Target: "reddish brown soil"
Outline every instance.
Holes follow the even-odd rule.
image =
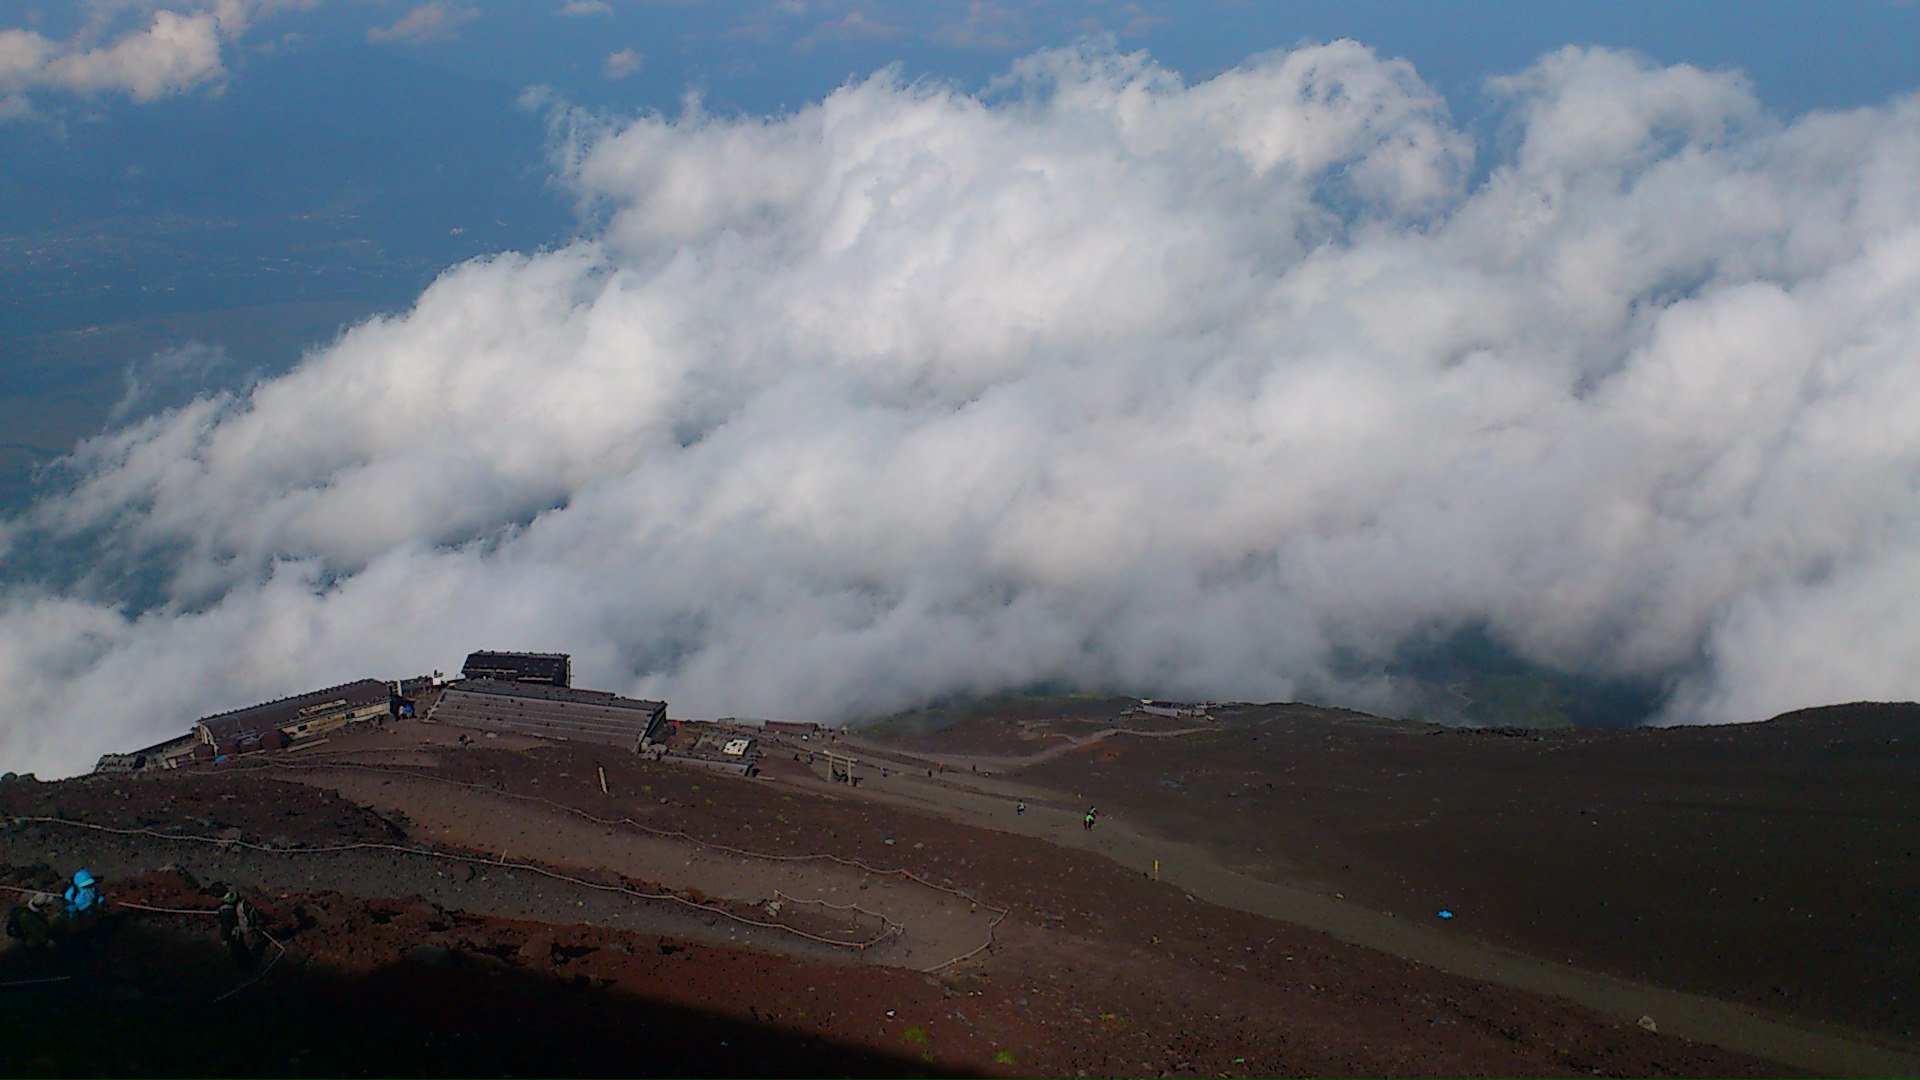
[[[6,884],[33,884],[31,864],[117,866],[111,896],[162,907],[212,906],[163,862],[203,865],[255,891],[287,953],[257,981],[214,946],[210,917],[116,909],[115,922],[55,958],[0,955],[0,982],[67,976],[64,982],[15,986],[0,1031],[0,1073],[380,1073],[1186,1075],[1789,1075],[1797,1070],[1642,1030],[1566,1001],[1459,977],[1254,914],[1212,905],[1090,852],[901,808],[881,779],[859,793],[823,783],[781,750],[760,779],[733,778],[576,745],[450,747],[446,730],[411,723],[325,748],[150,778],[0,784],[0,812],[20,821],[0,833]],[[1588,747],[1654,745],[1668,733],[1541,742],[1488,735],[1413,735],[1394,725],[1282,711],[1231,719],[1221,735],[1107,739],[1028,770],[1063,802],[1090,793],[1112,818],[1201,839],[1263,874],[1297,874],[1424,912],[1438,891],[1480,935],[1553,951],[1584,942],[1586,963],[1712,990],[1688,965],[1659,962],[1685,935],[1663,921],[1636,942],[1580,932],[1529,937],[1524,913],[1544,904],[1576,913],[1601,906],[1577,887],[1586,861],[1558,850],[1583,833],[1509,816],[1490,823],[1536,872],[1506,871],[1463,840],[1490,806],[1534,800],[1540,823],[1591,804],[1648,832],[1690,782],[1699,797],[1727,768],[1707,749],[1661,782],[1665,747],[1619,764]],[[392,808],[431,789],[471,802],[461,828],[574,820],[563,808],[653,829],[769,855],[829,854],[884,870],[903,869],[1008,912],[987,952],[930,974],[834,952],[725,946],[728,920],[554,884],[490,864],[376,849],[323,857],[302,847],[345,842],[448,845]],[[590,868],[558,848],[520,855],[565,873],[679,890],[668,866]],[[1837,961],[1786,1005],[1863,1027],[1875,1022],[1848,1003]],[[938,736],[941,751],[1005,756],[1034,749],[1007,725],[978,723]],[[1825,746],[1855,781],[1879,767],[1854,755],[1817,720],[1784,722],[1783,746]],[[1852,839],[1854,853],[1911,840],[1913,825],[1876,818],[1901,797],[1879,792],[1850,814],[1893,835]],[[316,786],[354,769],[394,787],[377,812]],[[1656,792],[1641,815],[1622,813],[1614,775]],[[1434,875],[1464,858],[1490,880],[1463,873],[1432,889]],[[973,925],[930,926],[932,911],[910,915],[908,937]],[[1429,818],[1410,791],[1444,792],[1443,813]],[[1853,804],[1793,794],[1815,817]],[[73,823],[153,830],[162,836],[108,834]],[[239,842],[208,845],[164,838],[174,833]],[[1809,846],[1787,846],[1787,857],[1820,863]],[[1675,826],[1676,851],[1702,834]],[[112,1002],[116,1024],[98,1024],[101,1002]],[[1799,826],[1817,838],[1848,825]],[[536,922],[489,913],[545,911]],[[1397,783],[1422,770],[1428,787]],[[1660,877],[1623,877],[1653,890]]]
[[[1416,920],[1454,911],[1450,928],[1534,954],[1770,1009],[1801,1013],[1911,1042],[1920,1039],[1920,970],[1911,952],[1920,891],[1920,707],[1862,706],[1809,712],[1741,727],[1514,733],[1370,722],[1298,707],[1223,710],[1218,733],[1158,743],[1124,738],[1037,767],[1024,779],[1073,788],[1117,815],[1199,841],[1230,865],[1272,880],[1307,880]]]

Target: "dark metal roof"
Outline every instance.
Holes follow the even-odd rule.
[[[184,734],[172,737],[157,743],[132,751],[131,755],[156,756],[168,750],[186,749],[197,741],[197,736],[195,732],[190,731]]]
[[[511,682],[541,683],[567,688],[571,682],[570,654],[549,653],[477,651],[468,655],[463,665],[463,674],[470,679],[493,679]]]
[[[547,737],[573,739],[636,748],[641,739],[652,735],[665,718],[666,702],[619,697],[613,693],[483,679],[470,679],[448,686],[428,715],[431,719],[448,724]]]
[[[502,695],[522,698],[629,709],[647,712],[664,711],[666,702],[626,698],[610,692],[530,683],[520,683],[484,678],[471,678],[449,685],[449,689],[472,693]]]
[[[375,679],[362,679],[356,681],[204,718],[197,723],[218,741],[295,724],[309,717],[388,701],[390,696],[388,683]]]

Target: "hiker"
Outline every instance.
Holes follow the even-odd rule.
[[[74,874],[71,886],[65,891],[63,915],[70,928],[76,932],[87,930],[97,922],[100,916],[103,903],[97,881],[89,870],[82,868]]]
[[[1016,802],[1016,816],[1024,816],[1027,808],[1023,799]]]
[[[1083,826],[1086,831],[1090,831],[1094,828],[1096,816],[1095,812],[1091,810],[1084,816]]]
[[[4,931],[7,937],[17,940],[28,950],[38,950],[52,945],[53,930],[47,913],[55,904],[54,898],[46,894],[36,894],[24,904],[16,905],[9,910],[5,920]]]
[[[239,967],[243,970],[251,969],[255,961],[254,937],[258,929],[258,915],[254,908],[245,901],[233,886],[226,886],[220,895],[220,906],[217,912],[221,937]]]

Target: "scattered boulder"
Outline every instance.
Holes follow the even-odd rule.
[[[407,959],[411,962],[434,968],[450,968],[458,966],[463,958],[461,954],[449,948],[432,944],[419,944],[407,952]]]

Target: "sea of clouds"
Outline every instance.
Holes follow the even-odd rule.
[[[577,243],[452,267],[404,313],[358,325],[283,376],[134,423],[78,447],[66,489],[2,528],[0,552],[82,552],[88,572],[0,591],[0,766],[57,774],[179,731],[202,714],[347,679],[450,668],[472,647],[571,651],[580,684],[668,699],[677,714],[852,720],[959,694],[1043,684],[1215,699],[1309,699],[1393,712],[1397,689],[1381,669],[1411,640],[1473,626],[1532,662],[1588,676],[1664,681],[1668,722],[1743,722],[1811,703],[1920,694],[1920,97],[1784,121],[1765,112],[1741,77],[1570,47],[1488,87],[1504,120],[1476,139],[1408,64],[1342,42],[1262,55],[1203,83],[1099,45],[1034,54],[980,94],[880,73],[787,116],[555,117],[562,172],[595,223]]]

